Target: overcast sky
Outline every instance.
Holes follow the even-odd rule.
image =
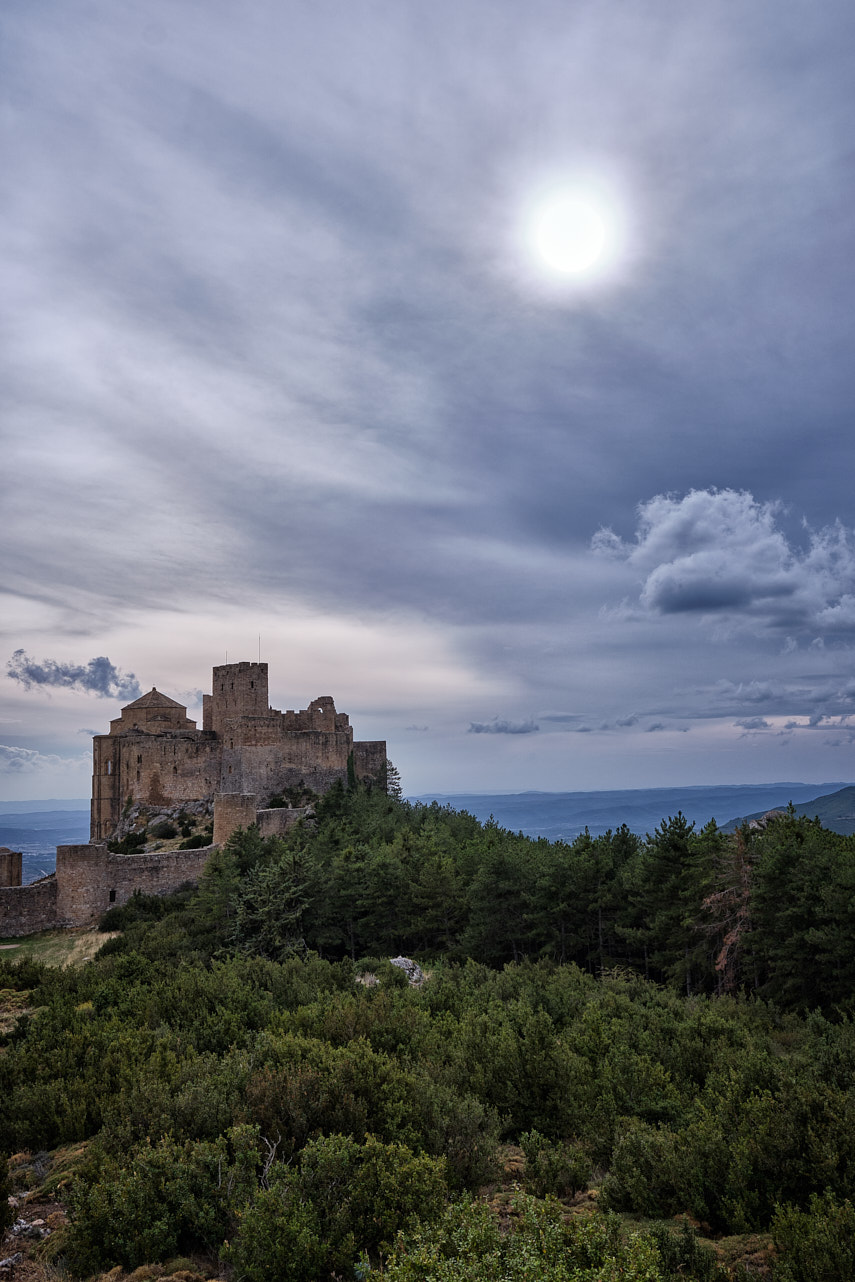
[[[289,709],[330,693],[364,739],[385,737],[408,792],[587,788],[855,778],[855,514],[853,510],[853,298],[855,294],[855,9],[849,0],[584,0],[278,1],[166,0],[126,6],[101,0],[7,0],[0,10],[3,597],[0,615],[0,798],[88,795],[91,732],[105,732],[122,703],[154,685],[196,709],[215,662],[259,657],[269,661],[272,705]],[[590,211],[595,240],[568,264],[544,238],[543,222],[559,197]]]

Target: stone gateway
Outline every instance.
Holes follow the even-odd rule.
[[[305,710],[280,712],[268,706],[268,664],[243,662],[214,667],[212,693],[203,697],[203,729],[187,716],[185,706],[154,689],[123,708],[107,734],[94,736],[90,843],[57,848],[57,873],[27,886],[21,886],[21,860],[14,852],[0,851],[0,936],[19,936],[54,927],[92,925],[113,903],[123,903],[137,890],[160,894],[197,880],[211,851],[239,827],[256,821],[264,834],[283,832],[305,811],[283,803],[283,797],[325,792],[337,781],[346,782],[350,775],[365,783],[385,786],[386,742],[355,742],[347,714],[337,712],[331,696],[314,699]],[[112,853],[106,844],[118,835],[129,815],[178,811],[213,817],[213,844],[200,849]]]

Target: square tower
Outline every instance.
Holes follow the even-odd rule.
[[[210,728],[220,736],[228,719],[243,717],[265,717],[269,716],[268,663],[240,662],[218,666],[213,668],[213,686],[210,709]]]

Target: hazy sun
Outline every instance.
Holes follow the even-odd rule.
[[[614,202],[594,188],[580,187],[549,192],[534,200],[529,209],[525,233],[530,255],[541,272],[570,281],[592,281],[608,275],[616,264],[621,252],[621,230],[619,212]]]

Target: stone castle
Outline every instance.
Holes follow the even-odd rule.
[[[306,810],[282,805],[282,793],[323,792],[352,772],[357,780],[381,786],[385,784],[386,742],[355,742],[347,714],[338,713],[330,696],[314,699],[306,710],[280,712],[268,706],[268,664],[243,662],[214,667],[212,693],[203,697],[203,729],[187,716],[185,706],[154,689],[123,708],[107,734],[94,736],[90,840],[88,844],[57,847],[56,873],[22,887],[21,855],[0,847],[0,937],[19,936],[50,928],[91,925],[113,904],[123,903],[137,890],[160,894],[197,880],[211,851],[239,827],[257,823],[264,835],[285,832]],[[109,851],[106,843],[117,835],[130,815],[184,812],[213,817],[212,845],[199,849],[117,854]]]

